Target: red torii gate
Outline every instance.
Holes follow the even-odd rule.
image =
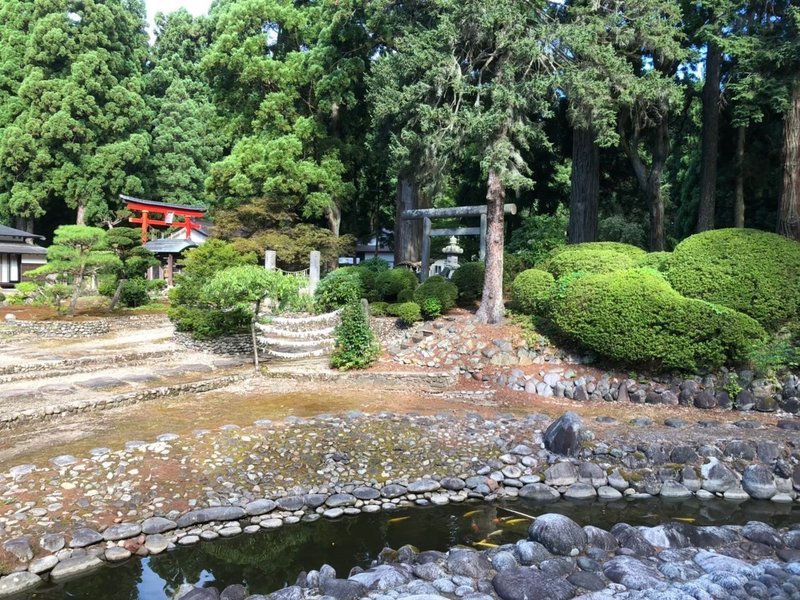
[[[179,227],[185,229],[185,238],[190,239],[192,230],[200,230],[202,225],[192,220],[203,218],[207,212],[207,208],[202,206],[192,206],[167,203],[141,199],[120,194],[120,198],[126,202],[126,208],[134,212],[140,212],[142,216],[129,218],[130,223],[141,224],[142,235],[141,239],[143,244],[148,241],[148,230],[149,226]],[[160,219],[152,219],[150,214],[163,215]],[[176,216],[183,217],[181,221],[174,221]]]

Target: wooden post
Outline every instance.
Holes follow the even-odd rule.
[[[422,248],[422,263],[421,270],[422,270],[420,279],[423,282],[427,280],[429,274],[431,243],[431,230],[432,226],[430,218],[424,216],[423,221]]]
[[[480,234],[479,257],[479,261],[485,261],[486,253],[486,244],[487,222],[487,216],[485,213],[480,215]]]
[[[310,254],[309,281],[309,293],[313,296],[320,280],[321,253],[318,251],[312,251]]]
[[[166,276],[167,282],[169,287],[173,287],[173,278],[174,258],[172,254],[167,254],[167,269]]]
[[[272,250],[266,250],[265,253],[265,269],[270,270],[276,270],[276,251]]]

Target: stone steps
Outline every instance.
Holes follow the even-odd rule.
[[[263,354],[267,357],[279,360],[292,362],[312,358],[324,357],[330,353],[335,344],[334,334],[335,328],[339,321],[339,310],[328,314],[290,317],[286,316],[265,317],[266,322],[256,324],[260,333],[258,337],[260,344],[264,347]]]

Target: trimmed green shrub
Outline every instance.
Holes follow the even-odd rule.
[[[434,298],[438,300],[441,306],[441,311],[446,312],[452,309],[455,305],[458,295],[458,289],[454,283],[438,275],[427,278],[425,282],[418,287],[414,293],[414,301],[422,306],[427,298]]]
[[[175,325],[176,331],[190,332],[195,339],[206,339],[226,335],[245,333],[250,330],[251,315],[246,308],[240,307],[227,311],[181,305],[170,308],[169,316]]]
[[[319,281],[315,294],[315,299],[318,309],[323,312],[337,309],[349,303],[358,302],[361,298],[364,292],[360,274],[355,270],[348,268],[334,270]]]
[[[387,311],[388,303],[384,302],[374,302],[369,304],[370,314],[375,317],[382,317],[387,315]]]
[[[608,273],[633,268],[633,261],[629,256],[610,250],[589,250],[581,249],[574,251],[563,251],[554,256],[547,262],[546,268],[556,279],[571,273],[582,272],[592,274]]]
[[[433,297],[429,297],[424,299],[420,307],[422,316],[427,320],[432,320],[442,315],[442,305],[439,299]]]
[[[503,286],[504,290],[510,290],[514,280],[521,272],[531,267],[533,263],[529,262],[525,256],[518,254],[513,254],[506,252],[504,253],[503,272]]]
[[[768,330],[775,331],[784,323],[800,318],[800,244],[776,234],[748,229],[724,229],[702,233],[687,238],[675,248],[667,277],[674,288],[685,296],[705,300],[726,306],[749,315],[761,323]]]
[[[665,273],[669,270],[672,253],[668,252],[653,252],[647,254],[640,258],[634,261],[634,268],[650,268],[662,273]]]
[[[123,283],[120,297],[120,301],[125,307],[133,308],[147,304],[149,302],[148,287],[147,281],[143,278],[132,278]]]
[[[635,260],[647,254],[645,250],[633,245],[624,243],[606,241],[608,242],[589,242],[562,246],[554,249],[548,254],[548,259],[564,252],[589,251],[611,251],[625,255]]]
[[[360,369],[366,368],[376,360],[380,351],[379,346],[369,326],[368,319],[360,303],[356,301],[345,305],[341,314],[341,321],[335,330],[336,343],[331,358],[331,365],[339,370]]]
[[[409,326],[421,320],[421,310],[420,305],[415,302],[407,302],[394,305],[394,312],[402,324]]]
[[[514,306],[519,310],[527,314],[543,314],[555,282],[554,277],[548,272],[537,269],[529,269],[519,274],[515,279],[512,286],[512,297]]]
[[[390,268],[389,263],[382,259],[377,257],[372,257],[374,258],[367,259],[359,263],[357,267],[370,271],[376,275],[383,272],[388,271]]]
[[[379,274],[376,280],[376,288],[385,300],[398,299],[398,295],[402,290],[409,289],[413,291],[417,287],[418,283],[416,275],[411,271],[403,267],[399,267],[391,270],[385,271]]]
[[[624,363],[679,369],[687,371],[699,368],[714,368],[746,360],[752,347],[766,339],[766,332],[754,319],[731,309],[703,301],[686,298],[675,291],[661,275],[651,269],[633,269],[624,271],[571,278],[567,287],[552,296],[549,316],[556,327],[566,336],[607,358]]]
[[[397,295],[397,303],[401,303],[414,301],[414,290],[407,288],[400,291]]]
[[[106,297],[113,297],[117,287],[117,276],[114,274],[104,274],[98,277],[98,285],[97,289],[99,294]]]
[[[482,296],[485,273],[485,266],[483,262],[469,262],[462,265],[452,273],[450,280],[457,287],[458,293],[458,298],[466,302],[473,302]]]

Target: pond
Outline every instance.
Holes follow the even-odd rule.
[[[232,584],[244,583],[252,594],[266,594],[293,583],[300,572],[318,568],[326,563],[334,567],[340,577],[346,577],[353,565],[365,567],[387,546],[396,549],[409,543],[422,550],[444,550],[458,544],[482,548],[515,542],[525,536],[529,521],[503,508],[535,516],[548,512],[563,513],[585,526],[589,524],[608,529],[617,522],[653,526],[672,520],[679,520],[697,525],[743,524],[750,520],[761,520],[781,528],[800,521],[800,505],[752,501],[737,503],[718,500],[704,502],[694,499],[676,502],[655,499],[645,501],[528,503],[523,501],[504,504],[469,503],[427,508],[414,508],[285,526],[281,529],[198,544],[140,560],[132,559],[122,564],[104,567],[88,576],[39,590],[25,597],[31,600],[77,599],[82,600],[169,600],[181,584],[213,585],[219,589]]]

